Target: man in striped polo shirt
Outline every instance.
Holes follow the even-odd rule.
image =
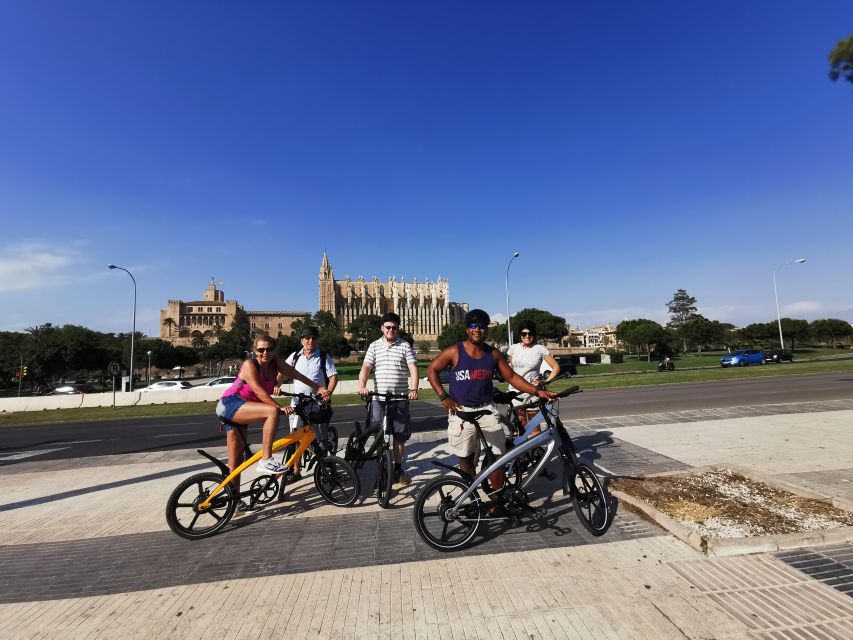
[[[382,419],[382,411],[387,410],[387,418],[393,429],[393,444],[396,480],[400,485],[407,485],[411,482],[402,469],[405,443],[411,435],[409,424],[410,417],[409,400],[417,400],[418,373],[416,356],[410,344],[399,337],[400,319],[396,313],[388,312],[381,317],[380,326],[383,336],[369,345],[359,375],[359,394],[363,397],[370,393],[366,387],[371,371],[375,373],[374,388],[377,393],[390,393],[406,395],[408,399],[391,402],[381,401],[374,396],[371,405],[371,425]]]

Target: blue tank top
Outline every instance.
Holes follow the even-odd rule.
[[[476,359],[468,355],[461,341],[457,344],[458,352],[458,358],[456,366],[451,369],[451,378],[449,388],[449,394],[456,403],[468,406],[484,404],[491,402],[494,394],[493,375],[497,365],[491,348],[487,348],[485,355],[481,359]]]

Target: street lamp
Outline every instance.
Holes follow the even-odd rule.
[[[507,320],[506,318],[508,337],[508,347],[512,345],[512,335],[510,323],[509,301],[508,292],[508,275],[510,267],[513,261],[520,256],[520,252],[515,252],[509,262],[506,271],[505,283],[506,303],[506,310]]]
[[[152,352],[153,351],[149,350],[147,351],[148,361],[148,362],[147,385],[150,386],[151,360]]]
[[[780,348],[784,350],[783,333],[782,335],[781,319],[776,280],[776,273],[784,267],[793,264],[803,264],[807,259],[801,258],[794,261],[783,264],[776,268],[773,273],[773,278],[774,294],[777,311],[777,319],[780,342]]]
[[[136,316],[137,289],[135,279],[131,272],[124,268],[112,264],[108,264],[108,269],[118,269],[126,272],[131,278],[133,283],[134,293],[133,320],[131,338],[130,369],[130,391],[133,392],[134,352],[135,322]]]

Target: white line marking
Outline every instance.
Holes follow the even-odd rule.
[[[46,449],[36,451],[32,450],[8,454],[0,454],[0,460],[19,460],[31,457],[38,456],[69,448],[67,447],[62,447],[58,448]]]
[[[152,436],[155,438],[173,437],[189,435],[196,435],[195,432],[190,432],[186,433],[167,434],[157,435]]]
[[[101,439],[96,439],[94,440],[70,441],[55,443],[58,444],[76,444],[89,443],[100,442],[103,440]]]

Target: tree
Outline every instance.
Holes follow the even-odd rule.
[[[778,328],[776,322],[768,322],[766,323],[753,323],[743,327],[740,331],[740,336],[748,343],[752,345],[769,343],[778,336]]]
[[[808,339],[810,334],[809,327],[809,323],[805,320],[786,318],[782,318],[781,322],[783,338],[790,340],[791,345],[790,350],[794,352],[796,342]]]
[[[810,331],[812,336],[817,339],[824,342],[831,342],[834,349],[840,339],[849,339],[853,333],[853,328],[850,323],[844,320],[833,318],[814,320],[810,325]]]
[[[163,323],[167,328],[169,337],[173,336],[172,335],[172,329],[177,326],[177,322],[171,317],[167,317],[163,319]]]
[[[208,343],[207,339],[203,333],[197,330],[192,333],[192,340],[191,344],[194,349],[202,350],[208,346]]]
[[[380,327],[380,316],[369,314],[358,315],[347,327],[346,330],[350,335],[355,347],[359,350],[365,350],[370,343],[380,338],[382,334]]]
[[[726,327],[721,323],[717,321],[711,321],[699,315],[685,322],[680,331],[684,337],[697,347],[700,355],[703,347],[707,347],[724,344],[728,331]]]
[[[835,46],[829,55],[829,60],[830,66],[829,77],[833,81],[843,78],[849,82],[853,83],[853,34],[839,41]]]
[[[673,328],[682,339],[683,346],[683,350],[687,352],[687,340],[686,336],[682,334],[681,329],[688,321],[697,316],[696,298],[691,296],[683,289],[678,289],[671,300],[666,305],[670,315],[670,319],[669,326]]]
[[[427,357],[432,349],[432,341],[428,340],[422,340],[417,342],[417,352],[423,357]]]
[[[509,323],[512,330],[513,339],[518,335],[518,326],[522,320],[529,320],[536,325],[536,337],[553,342],[557,341],[570,332],[566,324],[566,319],[561,316],[556,316],[552,313],[531,307],[532,308],[523,309],[510,318]]]
[[[443,328],[438,338],[438,345],[439,349],[443,349],[449,346],[456,344],[457,342],[465,340],[467,336],[464,323],[463,321],[459,321],[450,323]]]
[[[672,355],[670,334],[658,323],[648,319],[624,320],[617,325],[616,332],[617,338],[630,346],[636,346],[638,360],[641,347],[645,347],[647,361],[651,361],[651,353],[657,352],[663,355]]]
[[[351,348],[349,343],[342,333],[338,332],[327,331],[322,333],[317,343],[317,348],[330,354],[334,357],[345,357],[349,356],[351,352]]]

